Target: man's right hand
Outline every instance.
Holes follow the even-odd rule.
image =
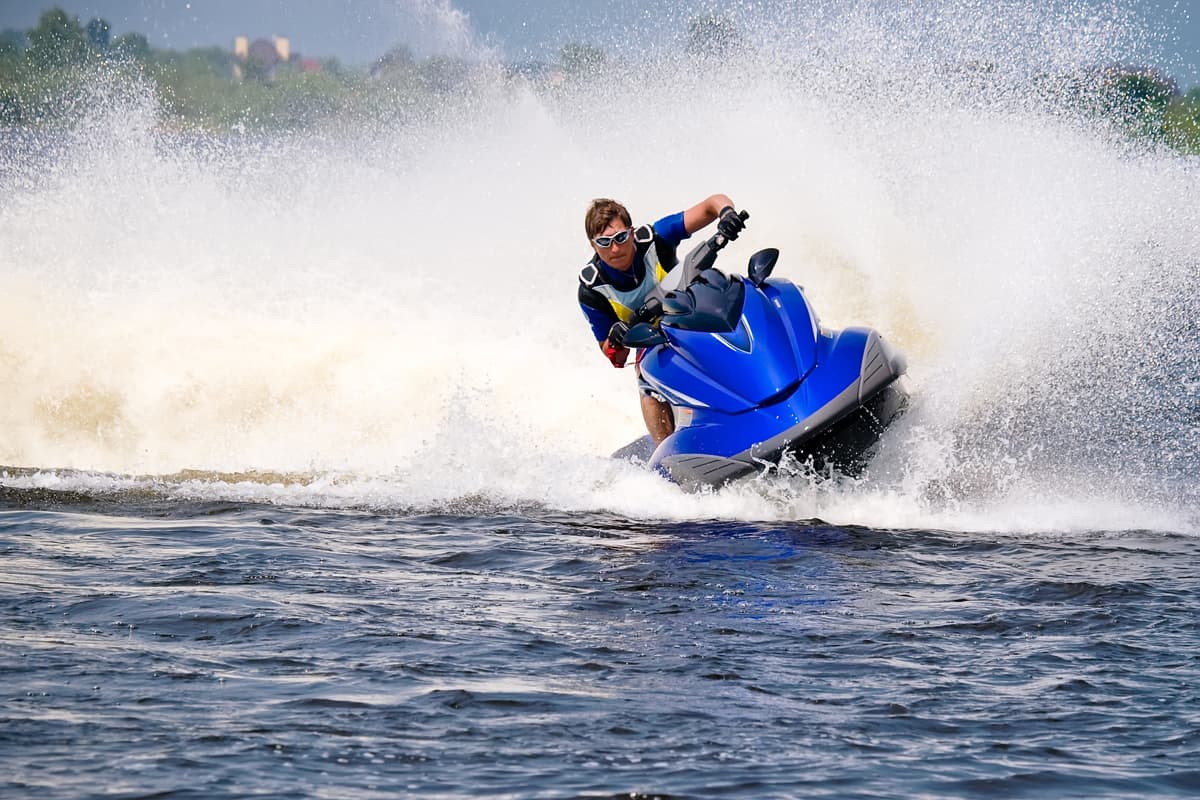
[[[615,368],[623,368],[625,365],[630,352],[629,348],[618,346],[613,344],[606,338],[601,344],[601,348],[607,358],[608,358]]]
[[[613,346],[619,348],[625,347],[624,337],[628,333],[629,325],[622,321],[618,320],[611,325],[607,337],[607,341]]]

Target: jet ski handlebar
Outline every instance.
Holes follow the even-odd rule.
[[[680,268],[682,273],[679,277],[677,287],[682,288],[688,286],[701,272],[712,267],[715,262],[718,252],[726,246],[730,240],[723,233],[718,232],[689,252]],[[744,222],[749,219],[749,212],[744,210],[738,213],[739,218]]]

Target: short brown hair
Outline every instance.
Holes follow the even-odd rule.
[[[600,198],[592,201],[585,216],[585,230],[587,238],[591,240],[608,226],[613,220],[619,218],[626,226],[631,226],[632,222],[630,214],[624,205],[614,200],[606,198]]]

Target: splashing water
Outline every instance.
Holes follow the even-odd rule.
[[[1195,160],[1132,145],[1094,118],[1069,110],[1045,83],[1123,58],[1152,44],[1118,6],[963,3],[916,7],[825,2],[749,4],[738,12],[740,40],[722,59],[686,56],[682,32],[651,58],[614,46],[606,68],[544,87],[508,78],[483,55],[473,84],[404,126],[347,120],[301,136],[171,134],[147,87],[103,88],[76,125],[54,134],[3,133],[0,169],[0,459],[8,486],[137,488],[189,496],[335,505],[426,508],[478,497],[486,504],[609,510],[634,517],[814,518],[884,527],[1196,529],[1199,357],[1195,323],[1200,223]],[[574,303],[575,273],[587,256],[580,219],[592,196],[620,197],[643,222],[674,211],[718,190],[753,212],[751,226],[723,265],[733,271],[759,246],[781,247],[780,273],[805,285],[826,324],[876,326],[908,354],[915,407],[889,434],[866,480],[814,482],[789,470],[700,498],[687,495],[605,454],[642,432],[631,375],[606,368]],[[460,53],[467,19],[445,4],[425,4],[426,13],[445,12]]]

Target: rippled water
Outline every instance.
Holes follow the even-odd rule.
[[[1200,541],[1190,536],[1142,531],[1008,535],[846,527],[820,522],[660,522],[531,508],[457,514],[403,514],[206,502],[129,501],[8,490],[0,514],[0,675],[0,789],[6,797],[457,796],[539,797],[720,796],[1183,797],[1200,789]]]
[[[180,132],[147,83],[103,76],[64,127],[0,132],[0,798],[429,797],[1182,797],[1200,795],[1200,345],[1198,160],[1128,137],[1069,93],[1110,63],[1136,63],[1154,40],[1121,3],[762,1],[727,9],[743,34],[735,51],[715,61],[688,54],[686,22],[699,6],[685,0],[599,23],[610,58],[602,71],[534,84],[475,53],[479,69],[430,108],[340,116],[305,134]],[[608,454],[643,432],[632,377],[601,359],[575,302],[576,272],[589,255],[579,223],[591,197],[618,196],[643,223],[717,192],[729,193],[752,221],[720,265],[734,273],[758,247],[780,248],[778,274],[805,286],[825,325],[871,325],[908,355],[912,403],[861,480],[818,480],[798,467],[718,492],[694,496]],[[403,2],[462,31],[451,2]],[[632,46],[660,28],[666,38],[652,60]],[[612,113],[624,90],[639,113]]]

